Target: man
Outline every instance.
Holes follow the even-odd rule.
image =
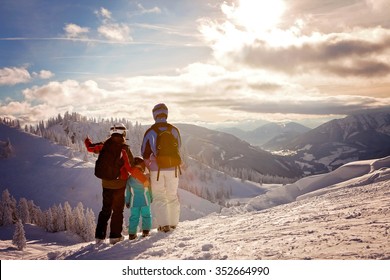
[[[95,167],[95,175],[102,179],[103,196],[102,205],[102,209],[99,214],[95,234],[96,244],[103,243],[106,237],[108,221],[111,217],[110,228],[110,243],[114,244],[124,239],[122,235],[123,215],[125,200],[125,193],[126,181],[130,173],[139,180],[146,185],[150,184],[144,174],[136,168],[132,168],[130,164],[133,162],[133,156],[128,145],[125,144],[126,128],[123,124],[115,124],[110,129],[111,136],[104,142],[92,143],[88,136],[85,140],[85,146],[89,152],[100,154]],[[104,165],[103,154],[107,154],[104,156],[115,160],[110,166]],[[114,172],[117,168],[117,175],[114,175],[115,178],[111,178],[110,171]],[[115,169],[113,165],[118,165]]]
[[[181,140],[179,130],[174,126],[167,122],[168,113],[168,109],[165,104],[161,103],[154,106],[152,111],[155,122],[145,133],[141,149],[142,155],[145,160],[146,166],[150,171],[150,180],[153,196],[153,201],[151,205],[153,215],[153,222],[159,231],[167,232],[173,229],[178,225],[180,214],[180,205],[177,193],[178,188],[181,158],[179,152],[181,145]],[[162,140],[163,138],[170,140]]]

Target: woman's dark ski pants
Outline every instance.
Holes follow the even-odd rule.
[[[95,234],[95,238],[104,239],[106,238],[106,233],[107,229],[108,221],[111,217],[110,228],[110,233],[109,238],[117,238],[122,236],[123,215],[124,207],[124,194],[125,188],[117,189],[113,189],[103,188],[103,205],[98,217],[98,221]]]

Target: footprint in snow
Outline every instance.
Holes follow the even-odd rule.
[[[202,245],[202,251],[208,251],[212,249],[213,247],[213,245],[211,244],[206,244]]]

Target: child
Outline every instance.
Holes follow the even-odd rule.
[[[137,238],[137,229],[139,222],[140,215],[142,218],[142,237],[148,236],[152,225],[152,218],[150,205],[152,198],[150,186],[146,187],[145,188],[144,184],[134,177],[130,176],[126,184],[126,195],[125,199],[126,207],[131,209],[131,214],[129,220],[129,226],[128,230],[129,234],[129,239],[131,240]],[[139,169],[143,174],[145,171],[145,165],[144,161],[142,157],[134,157],[134,167]]]

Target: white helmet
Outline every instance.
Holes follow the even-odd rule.
[[[124,136],[126,135],[126,128],[124,124],[122,123],[118,123],[111,126],[110,131],[110,135],[115,134],[115,133],[120,134]]]

